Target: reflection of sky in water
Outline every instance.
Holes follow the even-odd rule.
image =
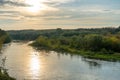
[[[29,80],[35,80],[33,79],[40,80],[120,80],[120,75],[119,77],[120,71],[120,63],[118,62],[111,62],[103,61],[88,59],[81,58],[80,56],[75,55],[63,54],[57,53],[53,51],[48,52],[44,51],[37,51],[32,48],[25,43],[12,43],[10,47],[9,45],[6,49],[5,47],[2,55],[1,53],[0,59],[4,58],[6,55],[6,66],[9,70],[8,71],[10,75],[17,78],[17,80],[24,80],[22,79]]]

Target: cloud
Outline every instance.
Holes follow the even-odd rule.
[[[9,13],[19,13],[17,11],[13,11],[5,10],[0,10],[0,14]]]
[[[78,25],[78,26],[80,25],[91,26],[89,25],[98,26],[100,24],[104,26],[109,24],[110,25],[118,25],[120,21],[119,17],[120,13],[120,4],[119,6],[120,0],[107,0],[103,1],[97,0],[35,0],[39,2],[40,2],[41,10],[40,9],[37,13],[33,13],[28,10],[29,6],[25,1],[26,0],[0,0],[0,21],[1,25],[3,24],[10,26],[10,22],[12,27],[13,25],[14,29],[17,25],[17,30],[18,26],[25,26],[21,28],[23,28],[26,26],[29,28],[28,26],[35,27],[43,26],[44,27],[45,25],[50,26],[48,25],[55,26],[59,27],[59,25],[65,26],[67,25],[71,26]],[[13,20],[12,22],[9,20]],[[50,25],[53,24],[55,25]],[[9,25],[8,24],[9,22]]]
[[[50,6],[57,6],[71,2],[77,1],[75,0],[43,0],[42,2],[47,5]]]
[[[24,6],[29,6],[29,5],[19,1],[7,0],[0,0],[0,6],[8,5],[15,6],[21,6],[26,7]]]

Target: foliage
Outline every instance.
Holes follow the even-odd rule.
[[[17,80],[13,78],[8,75],[7,71],[8,70],[3,67],[0,67],[0,80]]]
[[[120,31],[120,27],[116,28],[98,28],[84,29],[80,28],[82,29],[63,29],[59,28],[55,29],[43,30],[13,30],[7,31],[13,40],[34,40],[40,36],[52,37],[56,38],[55,37],[61,36],[66,37],[79,36],[83,36],[89,34],[102,34],[100,35],[114,34],[118,33]]]
[[[101,53],[102,55],[102,57],[107,58],[103,56],[106,55],[106,56],[110,55],[114,55],[116,53],[120,54],[120,27],[116,28],[104,28],[86,29],[64,29],[64,30],[60,28],[56,29],[46,30],[26,30],[12,31],[8,31],[8,32],[12,38],[12,39],[19,40],[35,40],[32,45],[38,48],[42,48],[55,50],[60,51],[66,51],[72,53],[82,54],[89,56],[88,55],[93,57],[101,57]],[[80,52],[83,51],[83,53]]]
[[[8,43],[12,40],[11,39],[8,34],[4,31],[0,29],[0,48],[1,50],[2,44],[7,43]]]

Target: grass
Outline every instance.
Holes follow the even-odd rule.
[[[58,47],[53,47],[52,45],[50,46],[37,46],[39,45],[36,46],[32,44],[31,45],[31,46],[36,47],[38,49],[52,50],[59,52],[66,52],[70,54],[75,54],[80,55],[86,58],[99,59],[100,60],[113,61],[120,61],[120,56],[119,52],[118,54],[113,52],[113,54],[108,54],[105,52],[94,52],[90,51],[80,50],[74,49],[66,46],[62,46],[62,45]]]

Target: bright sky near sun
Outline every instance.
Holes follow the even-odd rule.
[[[18,29],[45,29],[62,28],[68,29],[73,28],[81,28],[106,27],[116,27],[120,25],[120,0],[0,0],[0,28],[7,30]]]

